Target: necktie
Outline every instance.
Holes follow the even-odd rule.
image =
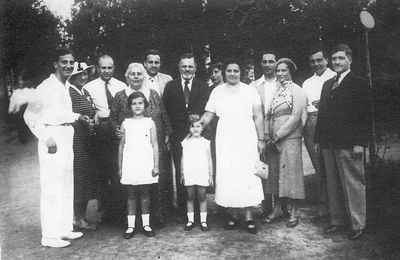
[[[340,76],[340,74],[337,74],[335,77],[334,82],[332,86],[332,90],[336,89],[339,85],[339,81],[338,83]]]
[[[189,101],[190,94],[190,90],[188,86],[189,82],[189,80],[185,80],[184,86],[184,90],[185,104],[188,105]]]
[[[107,80],[105,83],[105,90],[108,104],[108,108],[110,109],[112,104],[113,98],[113,97],[108,87],[109,83]]]

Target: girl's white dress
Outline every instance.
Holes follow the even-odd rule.
[[[200,186],[209,186],[209,165],[207,149],[211,148],[210,147],[210,141],[202,137],[198,138],[186,138],[181,142],[182,146],[182,163],[184,174],[185,186],[199,185]]]
[[[145,117],[141,119],[136,119],[128,118],[123,121],[122,125],[125,130],[125,144],[123,149],[122,172],[121,184],[130,185],[139,185],[157,183],[158,181],[158,176],[152,178],[152,172],[154,164],[153,149],[151,142],[151,130],[153,123],[151,118]]]

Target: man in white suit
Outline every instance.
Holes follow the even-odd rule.
[[[143,63],[144,66],[146,70],[147,74],[145,77],[145,79],[147,83],[150,88],[156,90],[158,94],[162,97],[164,92],[165,85],[170,81],[172,81],[172,77],[169,75],[159,72],[161,65],[161,55],[159,51],[157,50],[151,49],[145,52],[145,59]]]

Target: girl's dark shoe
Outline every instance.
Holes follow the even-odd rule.
[[[208,222],[201,222],[201,223],[200,227],[202,231],[208,231],[209,229],[207,223]]]
[[[246,222],[246,226],[245,230],[249,233],[251,234],[255,234],[257,233],[257,229],[255,224],[253,220],[250,220]]]
[[[150,226],[147,225],[143,227],[143,231],[146,236],[150,237],[154,237],[155,235],[154,231],[152,230]],[[146,227],[148,227],[147,229],[146,231]]]
[[[184,228],[185,231],[191,231],[194,225],[195,224],[191,221],[188,221]]]
[[[124,232],[123,237],[125,239],[130,239],[134,236],[135,228],[131,227],[127,227],[129,228]]]

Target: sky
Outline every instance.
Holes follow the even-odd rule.
[[[57,15],[62,16],[62,18],[66,19],[70,19],[71,17],[71,8],[74,2],[74,0],[44,0],[44,1],[50,10]]]

